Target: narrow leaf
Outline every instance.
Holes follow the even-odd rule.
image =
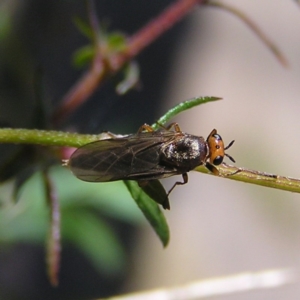
[[[168,196],[163,186],[159,180],[152,180],[143,185],[139,184],[139,185],[144,192],[153,200],[159,204],[161,204],[164,209],[170,209],[170,206]]]
[[[79,68],[83,67],[89,64],[92,60],[95,54],[95,50],[92,46],[88,45],[81,48],[80,48],[73,53],[72,58],[73,65]]]
[[[184,111],[205,103],[220,100],[223,98],[210,96],[211,97],[205,96],[207,97],[196,97],[186,101],[180,103],[166,112],[163,116],[159,118],[157,122],[153,124],[152,125],[151,127],[155,130],[159,129],[159,126],[165,124],[171,119],[178,114]]]
[[[100,217],[85,209],[80,208],[76,209],[69,208],[63,211],[64,215],[62,229],[64,237],[74,243],[90,260],[100,273],[113,274],[120,272],[124,267],[126,261],[124,251],[117,236],[110,227],[110,225],[105,223]]]
[[[170,237],[168,225],[164,215],[157,205],[156,200],[152,199],[149,195],[146,194],[136,181],[124,181],[125,184],[130,192],[132,197],[135,201],[159,237],[164,247],[166,247],[169,241],[169,237]]]

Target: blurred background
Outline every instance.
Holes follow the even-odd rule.
[[[167,248],[163,249],[159,240],[131,199],[122,183],[92,184],[80,182],[59,166],[51,168],[51,173],[61,199],[63,246],[59,288],[52,288],[47,280],[45,268],[45,242],[47,233],[48,215],[38,172],[23,186],[18,204],[11,201],[13,178],[32,171],[32,148],[5,146],[0,147],[2,184],[0,192],[1,210],[0,247],[0,298],[7,299],[86,299],[163,287],[172,287],[185,284],[191,281],[276,268],[300,268],[300,195],[190,172],[188,184],[176,188],[171,195],[171,211],[165,212],[171,231],[171,239]],[[225,100],[195,108],[176,117],[182,131],[206,137],[215,127],[227,144],[234,138],[235,143],[228,152],[235,158],[237,166],[298,178],[300,174],[297,157],[299,147],[300,43],[300,8],[296,1],[264,1],[259,3],[247,0],[227,0],[223,3],[230,4],[247,14],[282,51],[290,65],[285,69],[245,24],[229,13],[216,8],[200,6],[184,20],[146,49],[137,59],[141,69],[141,87],[121,97],[114,94],[118,76],[107,82],[58,129],[95,133],[107,130],[117,133],[135,132],[145,122],[150,124],[171,107],[180,102],[198,96],[219,96]],[[5,127],[46,128],[48,115],[85,70],[73,67],[71,59],[73,52],[89,42],[80,33],[74,23],[75,16],[87,20],[86,1],[12,1],[0,1],[0,123]],[[135,0],[123,2],[101,0],[96,3],[97,13],[101,21],[111,30],[120,30],[131,35],[173,1],[151,1],[146,4]],[[220,296],[219,299],[297,299],[300,291],[298,283],[279,288]],[[37,118],[37,110],[41,99],[47,111],[43,119]],[[162,182],[168,190],[177,178],[172,177]]]

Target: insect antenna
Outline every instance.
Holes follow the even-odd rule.
[[[225,153],[225,157],[226,155],[231,161],[235,163],[236,162],[233,158],[233,156],[232,158],[229,154]]]
[[[235,141],[236,140],[234,140],[230,142],[229,145],[224,148],[224,150],[226,150],[230,148],[233,144]]]
[[[224,148],[224,150],[226,150],[230,148],[233,144],[235,141],[234,140],[230,142],[229,145]],[[225,153],[225,157],[226,155],[231,161],[235,163],[235,159],[234,161],[233,156],[232,158],[229,154]]]

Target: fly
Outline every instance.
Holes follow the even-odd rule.
[[[142,125],[137,134],[120,137],[116,137],[112,135],[112,139],[101,140],[89,143],[77,149],[71,156],[67,164],[75,176],[81,180],[91,182],[105,182],[121,180],[135,180],[142,186],[153,180],[161,179],[175,175],[182,175],[183,181],[176,181],[168,193],[167,197],[176,186],[188,183],[188,177],[187,173],[200,165],[205,165],[205,167],[215,175],[219,175],[219,170],[215,167],[222,163],[225,155],[232,161],[235,162],[233,158],[224,152],[235,142],[233,141],[225,148],[222,138],[214,128],[207,138],[207,139],[182,132],[177,123],[173,123],[168,127],[155,132],[148,124]],[[162,205],[166,209],[170,209],[168,198]]]

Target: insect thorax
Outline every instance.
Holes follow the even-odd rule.
[[[208,153],[207,144],[203,137],[199,137],[187,134],[181,136],[177,136],[174,140],[162,146],[161,151],[161,161],[167,165],[171,166],[175,166],[181,168],[186,169],[186,171],[191,170],[205,162]]]

